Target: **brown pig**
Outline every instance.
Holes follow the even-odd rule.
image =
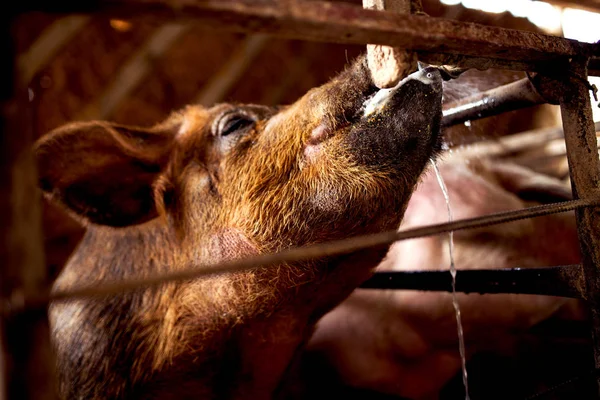
[[[425,165],[438,148],[441,111],[441,77],[432,66],[411,75],[391,89],[380,91],[373,85],[365,61],[361,58],[329,83],[310,91],[292,106],[277,108],[223,104],[207,109],[191,105],[160,124],[147,129],[102,122],[75,123],[57,129],[39,141],[35,148],[42,190],[88,225],[84,238],[55,283],[55,290],[154,274],[384,230],[398,226],[408,199]],[[285,380],[318,319],[351,293],[383,258],[387,249],[378,248],[346,255],[189,281],[93,300],[55,303],[50,311],[53,339],[56,347],[62,397],[69,399],[135,399],[240,398],[263,399],[286,396]]]
[[[324,381],[337,381],[346,386],[412,399],[435,399],[444,385],[461,370],[461,360],[458,350],[456,319],[450,293],[392,290],[374,290],[358,289],[343,303],[320,320],[308,347],[305,363],[310,368],[316,362],[326,365],[323,370],[334,372],[335,377],[319,376]],[[472,230],[459,231],[454,234],[454,258],[457,269],[486,269],[577,264],[580,256],[573,213],[569,213],[524,220]],[[570,189],[557,180],[510,163],[460,159],[441,163],[440,170],[448,189],[454,219],[469,218],[486,214],[517,209],[536,204],[571,199]],[[468,357],[478,351],[508,352],[518,334],[558,312],[569,311],[569,318],[583,318],[575,300],[546,296],[496,294],[492,295],[458,294]],[[448,270],[450,263],[447,234],[433,237],[403,241],[393,245],[378,270]],[[401,229],[448,221],[446,203],[434,173],[430,170],[409,201]],[[309,381],[315,378],[308,373]]]

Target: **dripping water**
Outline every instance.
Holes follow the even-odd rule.
[[[449,234],[449,240],[448,244],[450,263],[450,272],[452,279],[452,301],[456,317],[459,346],[459,350],[461,361],[463,383],[465,390],[465,400],[470,400],[468,385],[468,379],[466,365],[466,359],[464,337],[463,329],[461,319],[461,314],[456,291],[456,269],[454,261],[454,252],[453,230]],[[442,191],[446,203],[448,216],[448,222],[452,222],[453,218],[448,191],[437,165],[433,159],[430,160],[439,185]]]

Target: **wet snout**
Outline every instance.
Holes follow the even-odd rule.
[[[364,117],[368,117],[375,113],[382,112],[389,104],[394,95],[398,93],[403,86],[409,83],[418,82],[426,86],[423,90],[441,94],[442,90],[442,77],[440,72],[436,67],[428,66],[411,74],[402,80],[394,87],[387,89],[381,89],[372,97],[365,102],[364,107]]]
[[[418,175],[425,162],[439,149],[442,96],[442,76],[435,67],[427,67],[409,75],[392,88],[379,90],[370,98],[365,101],[361,120],[353,126],[347,138],[348,144],[354,148],[355,160],[364,165],[386,168],[400,172],[404,175]]]

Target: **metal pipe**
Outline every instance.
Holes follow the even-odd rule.
[[[537,268],[521,268],[486,270],[458,270],[456,288],[457,292],[472,293],[496,293],[535,294],[586,299],[584,275],[581,265],[568,265],[564,266]],[[437,270],[435,271],[380,271],[359,287],[366,289],[390,289],[452,292],[452,280],[448,270]]]
[[[562,90],[560,102],[573,194],[576,199],[592,198],[600,193],[600,167],[596,137],[587,82],[587,59],[575,59],[564,75],[564,81],[556,83],[561,84]],[[600,214],[600,210],[596,207],[576,211],[576,216],[583,268],[585,277],[587,297],[591,310],[595,368],[600,368]],[[600,376],[597,380],[600,399]]]
[[[466,122],[500,114],[506,112],[546,103],[547,101],[538,91],[530,79],[524,77],[523,79],[465,98],[453,102],[445,106],[443,112],[442,127],[446,127],[455,125]]]

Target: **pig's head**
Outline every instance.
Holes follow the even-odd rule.
[[[329,240],[396,227],[421,171],[437,147],[441,108],[441,78],[433,68],[416,73],[392,90],[379,91],[373,86],[365,62],[361,60],[329,83],[312,91],[289,107],[275,108],[223,104],[207,109],[192,105],[149,130],[101,122],[76,123],[57,129],[36,143],[40,187],[79,218],[93,225],[56,284],[59,289],[79,284],[82,278],[89,282],[153,273],[166,267],[170,269]],[[102,398],[148,398],[147,393],[168,391],[168,397],[153,393],[152,398],[188,398],[190,392],[211,398],[234,397],[248,388],[247,398],[263,398],[277,387],[294,354],[310,333],[311,325],[321,314],[348,295],[383,257],[385,249],[372,249],[351,255],[203,279],[150,291],[129,293],[103,301],[52,307],[52,321],[65,397],[96,398],[88,393],[103,390]],[[205,395],[207,386],[214,387],[215,395]],[[128,396],[128,390],[141,390],[142,394]],[[105,390],[126,395],[104,395]]]
[[[104,122],[74,123],[58,129],[41,139],[36,147],[41,189],[90,223],[120,227],[146,222],[162,212],[184,237],[200,240],[223,231],[234,230],[260,251],[269,251],[397,227],[408,199],[426,163],[437,149],[441,110],[441,81],[439,72],[430,67],[413,74],[391,89],[378,90],[373,84],[365,60],[361,59],[326,85],[312,90],[291,106],[280,108],[223,104],[208,109],[192,105],[174,114],[163,123],[147,130]]]

